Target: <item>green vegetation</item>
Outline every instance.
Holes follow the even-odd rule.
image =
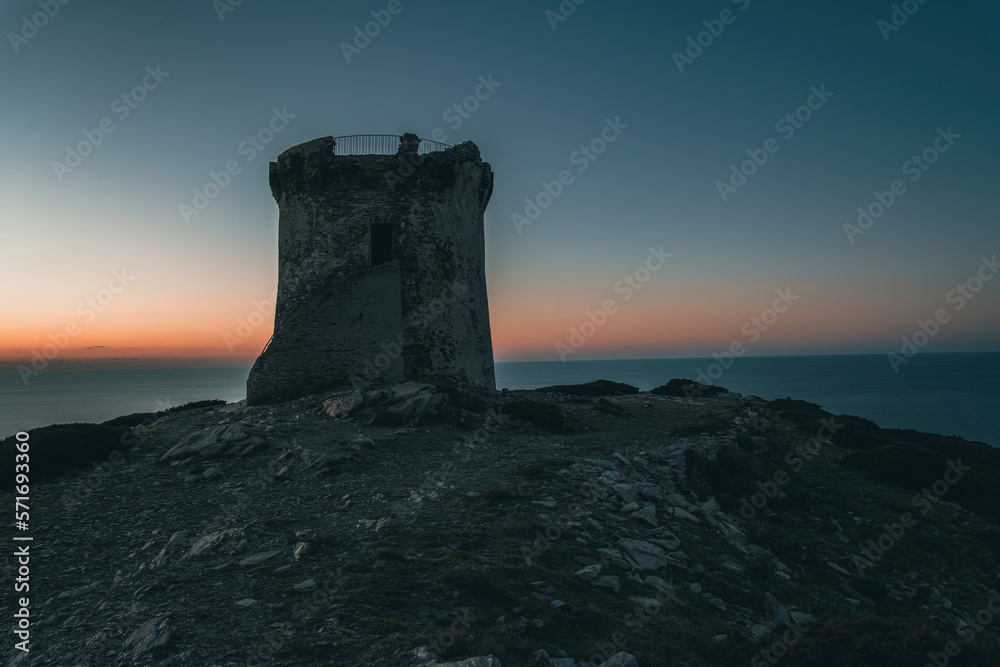
[[[652,389],[650,393],[658,395],[686,398],[708,397],[730,392],[726,389],[715,385],[705,385],[689,379],[675,378],[669,381],[665,384]]]
[[[628,384],[600,379],[591,382],[571,385],[558,385],[539,388],[532,391],[541,392],[555,392],[570,396],[589,396],[593,397],[636,394],[640,392],[638,388]]]
[[[814,404],[790,399],[780,399],[767,404],[784,418],[794,423],[803,432],[815,435],[825,422],[833,425],[833,443],[850,451],[841,460],[842,465],[866,472],[874,478],[914,492],[930,491],[938,482],[938,490],[946,489],[943,499],[960,504],[966,509],[1000,521],[1000,451],[983,443],[971,442],[958,437],[938,435],[903,429],[882,429],[869,420],[849,415],[834,416]],[[962,467],[960,482],[946,483],[957,478],[959,461]]]
[[[530,423],[552,433],[567,433],[572,431],[566,423],[564,413],[558,406],[527,399],[520,399],[504,403],[502,410],[516,420]]]

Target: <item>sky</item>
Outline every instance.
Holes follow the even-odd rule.
[[[11,0],[0,9],[0,280],[0,362],[19,363],[43,353],[53,364],[250,365],[271,335],[277,272],[277,208],[267,185],[268,162],[293,145],[327,135],[414,133],[453,144],[473,140],[495,172],[495,190],[485,217],[488,286],[495,357],[499,360],[704,357],[740,346],[749,355],[891,353],[915,337],[933,352],[1000,351],[1000,270],[992,259],[1000,254],[999,7],[988,0],[808,3],[750,0],[674,3],[471,1],[195,2]],[[212,198],[195,201],[216,174]]]

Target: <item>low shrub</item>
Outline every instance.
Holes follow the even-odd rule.
[[[136,413],[115,418],[99,424],[87,423],[59,424],[30,429],[29,478],[32,482],[51,478],[72,470],[86,470],[93,465],[108,462],[113,452],[128,453],[136,441],[129,434],[129,429],[140,424],[150,422],[161,416],[201,408],[225,405],[226,401],[214,399],[192,402],[155,413]],[[11,436],[0,441],[0,489],[6,490],[14,487],[14,471],[16,448],[16,436]]]
[[[651,390],[652,394],[674,397],[685,397],[694,398],[706,396],[712,396],[729,392],[729,390],[719,386],[713,385],[705,385],[689,379],[675,378],[666,383]]]
[[[33,482],[52,478],[66,471],[76,469],[86,470],[93,463],[102,463],[108,461],[111,454],[116,450],[124,453],[129,447],[123,443],[123,436],[128,429],[100,424],[75,423],[48,426],[30,430],[29,479]],[[0,442],[0,451],[3,458],[0,462],[0,489],[6,490],[14,487],[14,471],[17,437],[11,436]]]
[[[566,423],[564,413],[558,406],[525,399],[519,399],[502,404],[502,412],[509,415],[516,420],[530,423],[552,433],[569,433],[570,429]]]
[[[585,396],[595,397],[634,394],[640,393],[638,388],[628,384],[600,379],[586,383],[571,385],[557,385],[540,388],[533,391],[546,392],[554,392],[566,395]]]

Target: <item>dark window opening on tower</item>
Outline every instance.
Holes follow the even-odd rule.
[[[393,260],[393,225],[390,223],[373,223],[371,226],[371,265],[376,266]]]

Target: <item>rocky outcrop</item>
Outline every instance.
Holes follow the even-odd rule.
[[[458,665],[585,667],[745,664],[787,651],[786,665],[813,664],[804,659],[852,650],[888,656],[881,665],[910,665],[953,640],[974,664],[990,664],[994,630],[973,628],[976,611],[991,606],[996,567],[987,541],[996,532],[986,520],[944,500],[928,500],[930,511],[880,556],[863,551],[910,504],[913,492],[876,483],[837,463],[844,451],[827,440],[797,471],[785,456],[804,451],[810,438],[758,400],[731,394],[693,400],[640,393],[596,398],[548,391],[480,395],[447,385],[411,382],[378,388],[329,392],[277,405],[209,407],[162,415],[132,431],[137,444],[114,474],[85,483],[71,474],[32,486],[33,508],[43,520],[34,534],[31,607],[39,644],[28,663],[11,653],[7,664],[169,667],[184,665],[337,665],[423,667]],[[512,417],[504,408],[521,400],[557,409],[572,432],[558,433]],[[794,474],[792,481],[774,482],[776,470]],[[16,575],[10,558],[1,565],[10,581]],[[607,399],[619,413],[600,410]]]

